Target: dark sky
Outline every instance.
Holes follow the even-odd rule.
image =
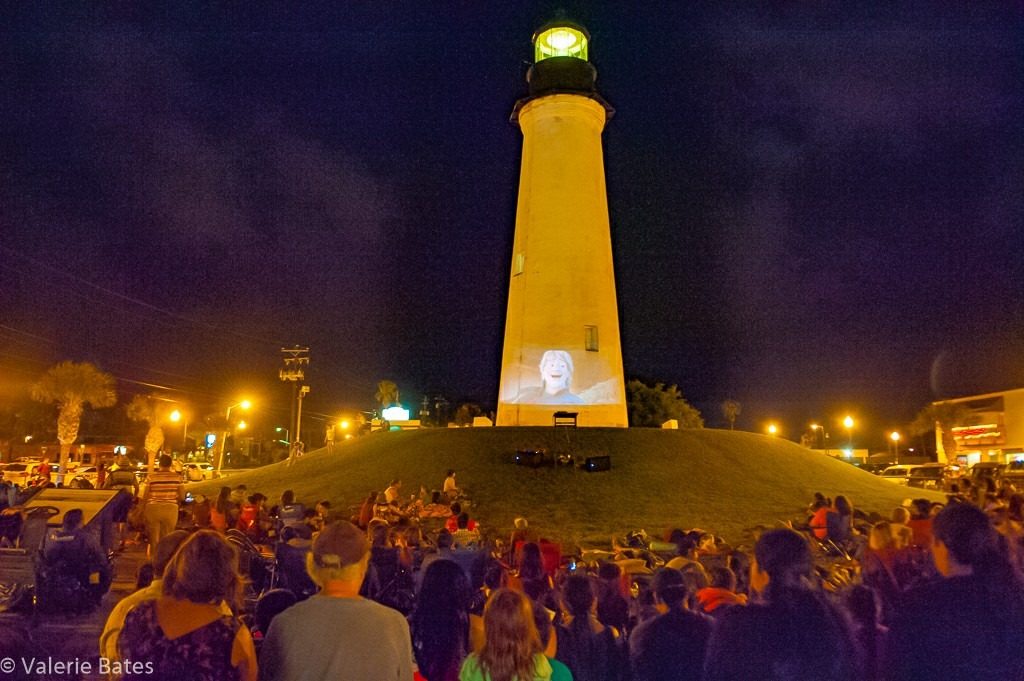
[[[59,359],[93,360],[122,379],[173,387],[190,399],[212,403],[252,389],[286,409],[285,391],[276,379],[281,344],[312,347],[310,408],[324,412],[371,405],[376,380],[391,377],[415,401],[428,389],[492,406],[496,399],[521,140],[508,115],[522,94],[531,33],[560,7],[590,29],[599,89],[617,110],[603,136],[626,376],[676,383],[712,425],[722,425],[718,404],[730,397],[744,404],[740,425],[752,429],[775,417],[794,438],[805,423],[854,412],[871,438],[907,420],[934,397],[1024,386],[1024,16],[1019,3],[928,3],[785,3],[774,9],[734,9],[731,3],[508,3],[385,3],[362,10],[335,3],[255,5],[23,3],[7,7],[0,34],[0,367],[7,396]]]

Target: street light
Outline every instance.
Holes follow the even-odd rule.
[[[226,411],[225,422],[225,429],[222,433],[221,443],[219,453],[217,460],[216,470],[219,475],[221,470],[226,446],[226,439],[229,433],[228,428],[230,428],[230,413],[234,408],[239,407],[244,410],[248,410],[251,406],[251,402],[247,399],[244,399],[239,402],[228,407]]]
[[[290,444],[290,430],[286,428],[280,427],[275,427],[275,432],[278,433],[285,432],[285,438],[284,442]]]
[[[851,416],[847,415],[843,420],[843,424],[848,432],[848,444],[852,449],[852,430],[855,424],[854,420]]]
[[[893,442],[894,452],[894,463],[898,465],[898,448],[901,437],[900,432],[894,431],[890,434],[890,438]]]
[[[187,445],[187,430],[189,423],[180,410],[176,409],[169,414],[169,420],[174,423],[184,421],[182,444],[182,450],[184,451]]]
[[[776,424],[772,423],[767,426],[767,430],[768,434],[772,436],[776,436],[778,432],[778,428]]]
[[[825,435],[824,428],[822,425],[815,423],[810,423],[809,427],[815,435],[815,440],[818,441],[821,449],[824,449],[825,439]]]

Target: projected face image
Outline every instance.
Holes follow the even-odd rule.
[[[544,354],[539,367],[543,385],[546,393],[553,395],[569,389],[573,371],[571,357],[565,351],[548,351]]]
[[[570,391],[574,368],[573,361],[570,354],[563,350],[547,350],[542,356],[538,366],[541,382],[541,386],[522,389],[513,401],[522,404],[583,404],[584,400]]]

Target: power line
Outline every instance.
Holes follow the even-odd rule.
[[[134,304],[151,311],[197,326],[264,344],[281,346],[287,344],[285,341],[270,339],[248,334],[207,322],[193,319],[172,311],[152,304],[140,299],[113,291],[76,275],[64,271],[41,262],[21,252],[0,243],[0,249],[5,251],[36,267],[86,285],[92,289],[126,302]],[[8,269],[14,269],[12,266],[0,264]],[[47,281],[48,285],[52,285],[56,282]],[[16,271],[23,273],[23,270],[17,269]]]

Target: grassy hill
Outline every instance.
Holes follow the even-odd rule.
[[[261,491],[274,501],[284,489],[293,489],[299,500],[329,499],[342,513],[361,502],[370,490],[382,491],[392,477],[401,477],[405,494],[440,488],[447,468],[457,469],[459,485],[468,491],[473,501],[472,515],[487,529],[509,530],[515,517],[524,514],[543,535],[571,543],[607,545],[611,536],[640,528],[659,535],[668,527],[701,527],[739,543],[756,524],[769,526],[800,515],[815,491],[847,495],[857,508],[887,514],[907,496],[926,496],[941,501],[942,495],[904,488],[788,441],[745,432],[714,430],[499,428],[468,428],[379,433],[347,442],[330,455],[323,449],[308,454],[289,468],[283,462],[229,477],[229,485],[245,483],[250,491]],[[591,474],[568,467],[531,469],[512,464],[515,450],[541,447],[553,453],[570,452],[578,456],[611,455],[612,471]],[[215,481],[193,484],[192,490],[212,496],[222,483]]]

